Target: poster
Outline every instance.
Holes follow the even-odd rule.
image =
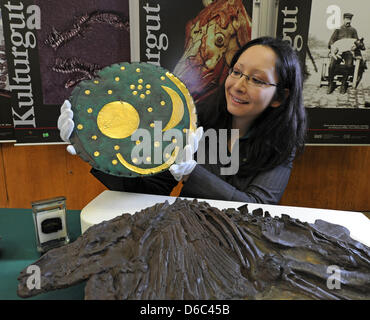
[[[175,0],[139,0],[140,57],[141,61],[159,65],[171,71],[184,82],[196,102],[210,94],[224,81],[227,76],[231,58],[238,49],[251,39],[253,0],[245,0],[192,1]]]
[[[303,67],[307,53],[307,43],[310,21],[310,17],[312,0],[307,0],[303,1],[299,0],[279,0],[278,13],[276,36],[289,42],[296,51]]]
[[[5,50],[5,42],[3,32],[3,25],[0,11],[0,142],[15,142],[14,131],[11,108],[11,93],[9,87],[8,69]]]
[[[308,53],[305,60],[306,79],[304,85],[304,102],[309,118],[308,144],[323,145],[370,145],[370,33],[369,22],[370,2],[359,0],[312,0],[308,41]],[[329,51],[329,42],[334,32],[344,24],[343,13],[350,13],[353,15],[349,26],[355,29],[359,39],[363,38],[362,43],[355,44],[354,33],[349,31],[350,38],[340,38],[338,42],[333,42]],[[337,59],[336,64],[331,65],[331,60],[334,55]],[[332,66],[331,81],[329,81],[329,67]]]
[[[61,1],[53,0],[44,1],[40,0],[12,0],[1,2],[1,7],[9,75],[9,86],[12,93],[12,112],[15,134],[17,143],[22,144],[56,143],[61,142],[57,125],[57,121],[63,101],[69,97],[73,89],[80,81],[94,77],[96,72],[107,65],[119,62],[130,61],[130,40],[129,7],[128,0],[97,0],[93,1],[83,0],[78,1],[70,0]]]

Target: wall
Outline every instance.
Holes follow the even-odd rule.
[[[0,144],[1,157],[0,170],[0,207],[19,208],[30,208],[31,201],[62,195],[67,198],[67,208],[72,209],[81,209],[106,188],[89,173],[90,166],[78,157],[69,155],[65,149],[66,145],[36,146],[14,146],[10,144]],[[370,211],[370,147],[316,147],[307,147],[303,155],[295,161],[290,181],[280,204],[285,205],[355,211]]]
[[[325,147],[314,146],[307,147],[303,155],[295,161],[290,181],[280,204],[296,206],[356,211],[369,211],[370,207],[370,147],[358,146],[340,146],[336,147],[330,146]]]
[[[71,156],[65,149],[66,145],[32,146],[19,146],[15,147],[9,144],[1,144],[2,158],[0,178],[2,178],[0,189],[1,194],[0,199],[0,207],[19,208],[31,208],[31,201],[44,199],[62,195],[67,198],[67,208],[72,209],[81,209],[90,201],[106,188],[92,176],[89,174],[90,166],[86,163],[76,156]]]

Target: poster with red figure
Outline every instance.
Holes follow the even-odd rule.
[[[164,0],[139,0],[140,32],[140,61],[162,66],[172,72],[185,83],[196,102],[210,94],[223,83],[227,76],[231,60],[236,51],[251,39],[253,0],[225,0],[207,1],[193,0],[189,1],[175,0],[170,1]]]

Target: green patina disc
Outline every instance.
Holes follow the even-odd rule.
[[[183,83],[175,76],[163,68],[147,63],[121,63],[106,67],[99,72],[97,78],[81,82],[73,91],[70,100],[74,114],[73,119],[75,127],[70,139],[80,157],[91,164],[94,168],[112,175],[130,177],[142,176],[155,174],[168,169],[181,154],[186,142],[186,133],[196,131],[196,116],[194,102],[189,92]]]

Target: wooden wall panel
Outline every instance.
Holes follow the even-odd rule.
[[[306,148],[304,154],[299,158],[295,162],[290,181],[281,202],[281,205],[288,205],[342,210],[370,211],[370,147],[348,146],[340,146],[336,147],[332,146],[311,146]]]
[[[7,194],[5,176],[5,171],[3,157],[3,153],[2,144],[0,144],[0,207],[7,207],[8,203],[7,202]]]
[[[101,192],[104,188],[97,180],[89,177],[89,167],[78,157],[74,157],[68,154],[65,149],[65,145],[39,146],[20,146],[4,145],[3,149],[7,188],[9,197],[8,202],[8,207],[17,208],[15,207],[29,208],[32,201],[49,198],[62,195],[67,197],[67,205],[69,209],[81,209],[92,199]]]
[[[106,188],[89,173],[90,166],[78,157],[69,155],[65,149],[66,145],[36,146],[14,146],[10,144],[1,145],[2,156],[0,166],[0,207],[29,208],[31,201],[62,195],[66,196],[68,209],[81,209]],[[296,160],[288,186],[280,204],[285,205],[356,211],[370,211],[370,147],[307,147],[304,154]]]
[[[65,192],[67,199],[67,206],[72,209],[81,209],[85,206],[99,194],[107,188],[102,184],[93,176],[90,173],[91,166],[87,163],[83,161],[77,156],[73,156],[66,152],[64,146],[63,150],[66,154],[66,171],[65,188]]]

